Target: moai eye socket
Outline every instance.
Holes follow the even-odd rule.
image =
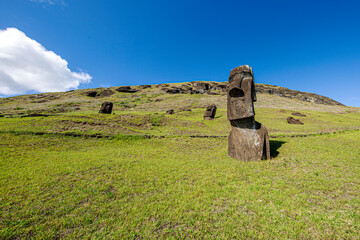
[[[234,88],[230,90],[229,93],[230,97],[244,97],[244,93],[243,90],[242,90],[238,88]]]

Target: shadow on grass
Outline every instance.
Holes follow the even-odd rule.
[[[271,140],[270,141],[270,152],[271,158],[277,157],[279,153],[278,149],[285,143],[286,143],[285,141]]]

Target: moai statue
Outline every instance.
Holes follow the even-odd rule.
[[[231,131],[228,140],[228,155],[236,159],[244,161],[250,161],[266,159],[270,159],[270,147],[267,129],[261,124],[255,121],[255,115],[253,103],[256,99],[256,95],[253,72],[251,67],[247,65],[243,65],[232,70],[229,77],[229,87],[227,93],[227,117],[231,124]]]
[[[205,112],[204,116],[204,120],[213,120],[215,116],[217,107],[215,106],[217,105],[210,105],[212,106],[208,106]]]
[[[99,113],[107,114],[111,114],[113,106],[113,103],[111,102],[104,102],[101,106]]]

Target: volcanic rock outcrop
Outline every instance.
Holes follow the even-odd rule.
[[[270,147],[267,129],[261,124],[255,121],[255,113],[253,103],[256,99],[256,95],[253,72],[251,67],[247,65],[243,65],[232,70],[229,77],[229,87],[227,93],[227,118],[231,124],[231,131],[228,140],[228,154],[229,156],[242,161],[250,161],[266,159],[270,159]]]

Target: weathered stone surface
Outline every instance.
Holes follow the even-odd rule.
[[[228,154],[229,156],[242,161],[252,161],[257,160],[270,159],[270,147],[268,133],[266,128],[261,124],[255,121],[253,117],[252,118],[235,121],[232,121],[232,128],[230,134],[228,138]]]
[[[97,95],[97,91],[89,91],[85,93],[87,94],[86,95],[89,97],[96,97]]]
[[[123,92],[132,93],[137,92],[137,90],[133,89],[132,90],[130,86],[121,86],[115,90],[119,92]]]
[[[140,85],[139,87],[142,89],[151,88],[151,85]]]
[[[175,87],[171,88],[163,88],[162,90],[166,92],[167,93],[171,94],[175,94],[184,93],[184,91],[180,88]]]
[[[175,113],[173,109],[169,110],[168,111],[167,109],[166,114],[174,114]]]
[[[212,106],[208,106],[205,112],[204,116],[204,120],[213,120],[215,116],[217,107],[215,106],[217,105],[210,105]]]
[[[99,97],[104,97],[113,95],[115,93],[113,91],[109,89],[105,89],[105,90],[101,92],[96,96]]]
[[[242,161],[250,161],[266,159],[270,159],[270,147],[267,129],[261,124],[255,121],[255,113],[253,103],[256,99],[256,93],[252,68],[247,65],[243,65],[232,70],[229,77],[229,86],[227,92],[227,117],[231,124],[231,131],[228,140],[228,154],[229,156]]]
[[[306,115],[299,112],[290,113],[294,116],[305,117],[306,117]]]
[[[101,107],[99,113],[107,114],[111,114],[112,112],[113,107],[113,103],[111,102],[104,102]]]
[[[290,116],[290,117],[287,118],[288,123],[293,124],[298,124],[303,125],[303,123],[298,119],[296,119]]]

